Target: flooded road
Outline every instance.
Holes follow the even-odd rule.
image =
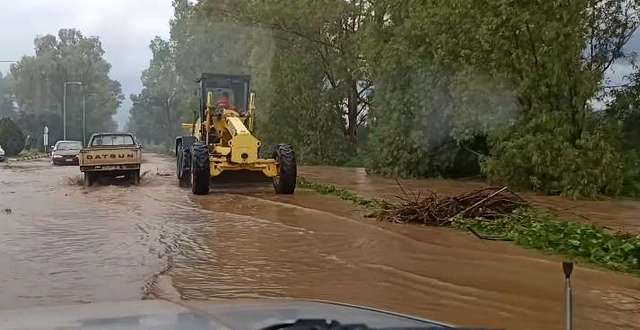
[[[462,232],[439,228],[386,224],[362,217],[363,213],[336,199],[300,189],[294,196],[275,196],[271,187],[234,187],[214,188],[209,196],[192,196],[189,190],[179,188],[173,176],[173,159],[149,155],[142,169],[146,172],[140,186],[113,185],[84,188],[78,184],[80,176],[77,167],[52,167],[44,160],[0,166],[0,308],[102,301],[117,301],[165,296],[167,284],[183,299],[205,299],[271,297],[313,298],[373,306],[456,324],[518,329],[562,329],[563,281],[559,258],[523,249],[509,243],[482,241]],[[574,273],[575,329],[640,329],[640,278],[579,266]],[[301,172],[306,176],[346,183],[372,194],[386,194],[385,182],[357,182],[358,176],[304,167]]]

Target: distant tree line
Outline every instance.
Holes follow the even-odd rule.
[[[43,145],[43,127],[48,126],[50,144],[63,138],[63,95],[65,82],[82,82],[82,87],[75,85],[67,85],[67,139],[82,140],[82,98],[84,93],[86,101],[86,118],[87,134],[99,131],[115,130],[118,126],[112,118],[120,104],[124,99],[119,82],[109,78],[111,66],[104,58],[104,51],[98,37],[84,37],[81,32],[74,29],[61,29],[56,36],[50,35],[36,37],[34,41],[35,56],[23,56],[19,62],[11,66],[9,74],[4,77],[0,76],[0,118],[11,118],[19,127],[24,134],[30,137],[31,144],[38,147]]]
[[[155,143],[169,144],[180,131],[179,121],[191,121],[195,107],[194,82],[201,72],[251,74],[258,97],[258,131],[267,144],[286,142],[293,144],[302,162],[311,164],[364,165],[372,172],[403,177],[455,177],[481,175],[494,182],[521,188],[575,197],[640,193],[638,106],[639,75],[634,73],[629,86],[612,90],[606,88],[605,74],[613,64],[629,60],[623,49],[639,25],[638,2],[628,0],[526,1],[488,0],[460,1],[374,0],[267,1],[255,0],[203,0],[195,4],[185,0],[175,0],[170,40],[154,39],[150,45],[154,56],[142,77],[144,91],[131,97],[134,103],[128,125],[142,138]]]

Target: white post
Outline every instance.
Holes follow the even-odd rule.
[[[43,132],[43,137],[44,151],[47,152],[48,152],[48,135],[49,131],[48,126],[45,126]]]

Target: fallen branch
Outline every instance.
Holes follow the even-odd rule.
[[[485,240],[500,241],[512,241],[512,239],[510,239],[504,236],[491,236],[483,235],[479,233],[471,227],[469,226],[465,227],[478,238],[481,239]]]
[[[507,185],[499,190],[493,193],[487,197],[474,204],[466,209],[460,212],[454,216],[450,218],[450,220],[454,219],[460,215],[464,215],[465,214],[472,209],[482,204],[491,198],[507,189]]]
[[[528,203],[515,193],[509,191],[507,187],[491,187],[477,190],[452,197],[441,196],[431,191],[423,196],[410,193],[400,185],[404,196],[398,196],[399,203],[395,204],[388,203],[385,208],[377,212],[376,216],[379,220],[398,223],[417,223],[434,226],[449,226],[458,217],[462,216],[467,218],[496,219],[510,214],[519,208],[528,206]]]

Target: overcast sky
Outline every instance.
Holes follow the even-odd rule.
[[[130,105],[128,96],[141,90],[140,73],[148,66],[151,55],[148,45],[151,39],[157,35],[167,39],[169,35],[169,21],[173,14],[170,0],[4,0],[0,0],[0,60],[18,60],[24,55],[34,55],[33,42],[36,35],[55,34],[62,28],[76,28],[86,36],[99,36],[102,42],[106,58],[112,65],[111,78],[120,82],[127,100],[119,110],[116,119],[121,126],[126,122]],[[7,73],[10,64],[0,63],[0,72]]]

